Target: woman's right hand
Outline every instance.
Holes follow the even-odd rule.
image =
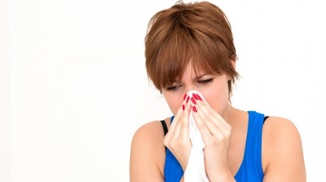
[[[192,145],[189,135],[189,115],[191,107],[191,105],[189,101],[190,97],[187,95],[183,101],[175,116],[174,117],[173,121],[170,126],[169,130],[164,139],[164,144],[172,153],[176,158],[180,164],[183,169],[184,170],[185,170],[188,162]]]

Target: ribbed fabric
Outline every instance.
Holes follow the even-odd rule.
[[[249,116],[248,123],[248,129],[246,142],[244,155],[243,160],[239,169],[235,176],[236,181],[239,182],[243,181],[244,182],[259,182],[263,181],[264,173],[263,175],[262,164],[261,152],[262,142],[262,130],[264,119],[264,115],[255,111],[248,111]],[[169,149],[166,148],[166,156],[164,170],[165,182],[179,182],[183,175],[183,171],[181,166]],[[174,117],[172,115],[171,122],[172,122]]]

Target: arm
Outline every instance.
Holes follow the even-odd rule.
[[[194,118],[203,140],[205,144],[204,154],[205,168],[207,176],[211,182],[220,181],[229,182],[233,182],[235,181],[234,177],[229,168],[228,163],[229,144],[231,135],[231,126],[212,108],[208,104],[203,102],[199,97],[196,101],[192,103],[192,107],[196,108],[193,113]]]
[[[297,129],[294,124],[290,121],[286,119],[277,117],[271,117],[265,124],[263,130],[263,164],[265,171],[264,182],[283,181],[287,181],[306,182],[306,175],[303,152],[301,138],[299,133]]]
[[[163,143],[163,139],[164,135],[162,127],[159,121],[155,121],[144,125],[137,130],[133,137],[131,146],[130,159],[130,182],[147,182],[158,181],[156,182],[164,181],[163,174],[163,168],[165,156],[165,149]]]

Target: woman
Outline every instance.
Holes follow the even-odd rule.
[[[184,3],[180,1],[171,7],[155,14],[150,21],[149,28],[145,40],[145,52],[147,73],[155,86],[163,95],[172,111],[173,115],[161,121],[150,122],[140,127],[135,133],[132,141],[130,161],[130,181],[134,182],[159,181],[184,181],[183,175],[189,161],[190,152],[193,145],[189,136],[189,116],[192,115],[200,133],[205,146],[203,151],[205,172],[209,181],[248,181],[252,182],[259,181],[297,181],[295,182],[306,181],[306,177],[302,146],[299,132],[291,121],[285,118],[274,116],[267,116],[255,111],[245,111],[235,108],[231,104],[230,99],[232,92],[232,86],[238,75],[236,69],[236,61],[237,57],[230,25],[225,15],[220,8],[213,4],[208,2]],[[192,90],[196,90],[202,95],[186,93]]]

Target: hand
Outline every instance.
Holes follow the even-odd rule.
[[[185,170],[188,162],[192,145],[192,144],[189,137],[189,115],[191,107],[190,100],[189,102],[190,98],[191,97],[187,96],[182,103],[181,107],[179,108],[169,129],[169,130],[164,139],[164,145],[171,151],[178,161],[184,170]]]
[[[220,179],[226,177],[233,177],[230,172],[228,165],[228,151],[231,132],[231,126],[214,110],[205,102],[204,102],[200,96],[195,94],[191,99],[191,105],[193,112],[194,119],[201,134],[203,141],[205,145],[204,152],[204,159],[206,172],[208,176],[211,181],[215,181],[216,177]]]

